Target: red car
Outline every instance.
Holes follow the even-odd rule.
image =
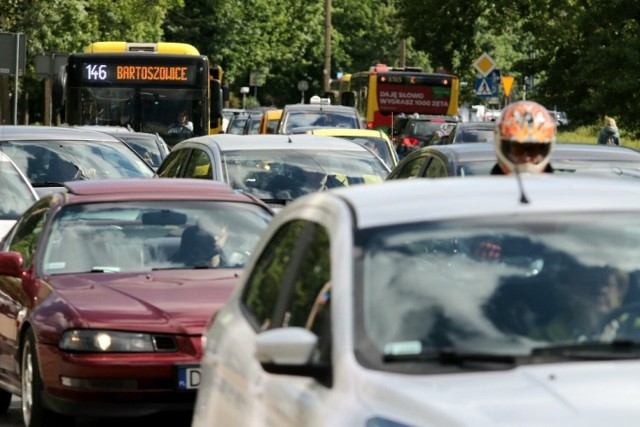
[[[141,416],[168,411],[192,411],[199,379],[199,363],[202,351],[201,336],[205,326],[230,296],[244,263],[274,213],[257,198],[235,192],[225,184],[209,180],[185,179],[122,179],[66,182],[67,191],[46,195],[24,213],[0,245],[0,413],[8,409],[12,393],[21,397],[25,426],[63,425],[73,417]]]

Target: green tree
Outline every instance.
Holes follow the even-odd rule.
[[[184,4],[183,0],[157,0],[151,3],[143,0],[133,0],[115,3],[111,0],[4,0],[0,13],[0,32],[20,32],[25,34],[27,42],[27,68],[25,77],[21,80],[22,92],[29,95],[29,114],[31,121],[38,120],[43,109],[42,88],[41,79],[35,76],[35,58],[37,54],[51,52],[78,52],[92,42],[111,40],[155,42],[161,40],[163,35],[162,24],[169,9],[179,7]],[[22,104],[22,112],[28,107]]]

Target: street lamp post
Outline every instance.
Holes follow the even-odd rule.
[[[246,87],[241,87],[240,91],[242,95],[242,108],[245,109],[246,103],[246,93],[247,95],[250,91],[250,88],[245,86]]]

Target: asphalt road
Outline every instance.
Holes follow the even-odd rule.
[[[157,416],[140,418],[118,419],[79,419],[76,423],[76,427],[112,427],[116,425],[119,427],[135,427],[153,425],[158,425],[172,427],[190,427],[191,423],[191,417],[183,415],[163,415]],[[5,427],[23,427],[21,409],[21,399],[13,397],[9,411],[5,414],[0,414],[0,426]],[[59,426],[50,426],[53,427],[61,427]]]

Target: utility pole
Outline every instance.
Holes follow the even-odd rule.
[[[331,0],[325,0],[325,49],[324,58],[323,81],[323,88],[325,93],[328,93],[330,91],[331,69],[331,27],[332,29],[331,20],[332,22],[331,14],[332,4]]]
[[[403,37],[401,40],[400,47],[400,67],[402,68],[406,67],[406,38]]]

